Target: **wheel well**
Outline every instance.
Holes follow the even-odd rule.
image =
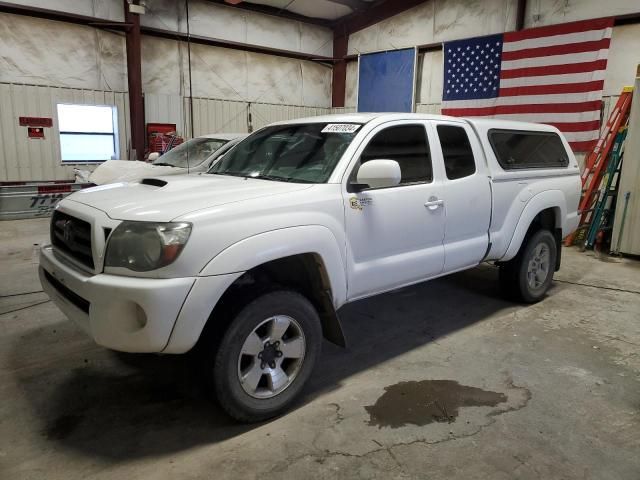
[[[334,308],[330,282],[323,262],[320,256],[314,253],[306,253],[285,257],[271,261],[253,268],[242,275],[227,289],[216,305],[208,320],[201,338],[206,337],[221,337],[221,331],[225,330],[238,312],[246,305],[259,296],[274,290],[287,289],[295,291],[305,296],[315,307],[321,319],[324,338],[340,346],[346,345],[342,329],[336,312]]]
[[[538,213],[531,223],[522,244],[523,247],[532,234],[541,229],[545,229],[549,231],[553,234],[557,248],[557,252],[555,270],[558,271],[561,263],[562,239],[562,231],[560,219],[560,209],[557,207],[550,207]]]

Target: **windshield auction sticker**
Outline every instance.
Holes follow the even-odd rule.
[[[354,133],[359,129],[361,125],[357,124],[327,124],[321,133]]]

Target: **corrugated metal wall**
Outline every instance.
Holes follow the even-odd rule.
[[[183,116],[184,106],[181,97],[177,95],[170,95],[151,93],[144,94],[145,117],[146,123],[175,123],[178,132],[182,133],[183,127]]]
[[[128,140],[130,138],[128,97],[126,93],[29,85],[0,83],[0,181],[13,181],[73,179],[73,167],[89,169],[95,165],[61,164],[58,123],[57,119],[56,104],[63,103],[101,105],[108,105],[117,107],[120,156],[126,159]],[[45,139],[28,139],[27,127],[19,126],[19,116],[48,117],[53,119],[53,128],[45,128]]]
[[[355,106],[353,107],[334,107],[329,109],[329,113],[334,114],[339,114],[354,113],[356,112],[356,108]]]
[[[439,103],[432,103],[428,104],[418,103],[415,110],[418,113],[436,114],[440,114],[441,112],[441,104]]]
[[[56,103],[66,103],[117,106],[120,158],[128,158],[128,147],[130,140],[128,93],[0,83],[0,181],[29,181],[74,179],[73,168],[94,169],[96,164],[61,164],[58,126],[56,108]],[[350,111],[354,109],[336,109],[260,103],[251,103],[207,98],[193,98],[194,136],[212,133],[225,133],[248,132],[250,111],[253,130],[276,121]],[[179,134],[190,137],[190,99],[175,95],[145,94],[145,116],[147,122],[162,122],[175,123]],[[53,118],[53,128],[45,129],[45,140],[28,139],[26,127],[20,127],[17,119],[21,116],[48,117]]]
[[[255,130],[264,126],[270,123],[286,120],[330,114],[330,108],[316,107],[310,107],[286,105],[281,105],[261,103],[251,103],[252,125]]]
[[[193,98],[193,107],[194,136],[198,136],[213,133],[238,133],[247,132],[247,113],[248,107],[246,102],[220,100],[216,99],[200,98]],[[190,117],[189,113],[190,99],[184,98],[185,126],[185,136],[190,137]]]
[[[320,107],[309,107],[305,106],[222,100],[211,98],[193,98],[194,136],[212,133],[237,133],[248,132],[249,124],[255,130],[274,122],[299,118],[329,114],[348,109],[335,109]],[[186,137],[190,137],[190,98],[183,98],[183,109],[175,108],[176,100],[180,102],[180,96],[146,94],[145,99],[145,117],[148,122],[167,122],[176,124],[178,132]]]

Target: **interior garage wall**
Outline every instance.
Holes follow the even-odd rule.
[[[118,91],[125,91],[127,87],[125,41],[121,35],[83,26],[16,15],[0,13],[0,82],[42,85],[73,88]]]
[[[200,36],[250,44],[323,56],[332,57],[333,35],[330,29],[319,26],[216,4],[205,0],[189,0],[189,29],[191,34]],[[183,33],[187,32],[186,12],[184,0],[148,0],[147,5],[147,13],[141,17],[141,25],[150,27]]]
[[[349,54],[354,54],[422,45],[514,30],[517,0],[431,0],[414,8],[350,35],[348,50]],[[640,3],[627,0],[609,0],[605,2],[598,0],[528,0],[525,22],[525,28],[640,12]],[[640,24],[614,26],[604,89],[604,96],[614,96],[619,94],[623,86],[632,84],[635,72],[635,65],[640,63]],[[442,96],[443,58],[441,51],[420,53],[417,80],[417,110],[422,112],[439,113]],[[347,83],[345,103],[346,107],[355,107],[357,98],[357,62],[350,62],[347,67]]]
[[[187,43],[143,35],[142,49],[143,67],[143,89],[145,93],[145,114],[147,121],[176,123],[178,130],[186,136],[190,134],[190,102],[181,102],[193,87],[194,107],[194,135],[222,131],[245,132],[266,123],[264,111],[280,119],[292,118],[293,112],[327,112],[331,104],[331,67],[320,63],[191,43],[191,78],[189,78],[188,52]],[[202,0],[189,0],[189,32],[194,35],[330,57],[333,49],[333,33],[327,28],[218,5]],[[148,3],[147,12],[140,20],[144,26],[183,33],[187,33],[185,3],[168,0],[155,0]],[[220,101],[234,102],[226,105]]]
[[[122,0],[5,0],[5,3],[28,6],[93,17],[114,21],[124,21],[123,6]]]
[[[193,86],[194,134],[244,131],[264,125],[271,119],[283,119],[329,112],[331,99],[331,67],[320,63],[191,43],[191,80],[189,76],[188,48],[184,42],[142,35],[142,68],[146,121],[176,123],[178,133],[188,137],[190,133],[190,86]],[[26,127],[18,127],[18,116],[51,116],[56,121],[52,103],[44,100],[29,104],[28,110],[22,100],[34,96],[38,86],[48,87],[55,92],[71,91],[96,92],[98,105],[127,94],[126,56],[124,35],[64,22],[0,13],[0,82],[4,89],[2,116],[6,136],[14,133],[21,143],[14,150],[6,146],[0,155],[0,180],[44,180],[73,178],[71,166],[60,166],[59,144],[50,137],[57,137],[57,130],[48,128],[46,141],[26,140]],[[333,33],[327,28],[218,5],[204,0],[189,0],[189,31],[194,35],[330,57],[333,50]],[[123,21],[122,0],[15,0],[7,2],[89,16],[111,21]],[[185,1],[163,0],[148,0],[146,14],[141,17],[142,26],[170,32],[187,33]],[[120,157],[126,158],[130,140],[128,126],[120,134]],[[128,111],[118,109],[120,122],[128,120]]]
[[[191,132],[186,126],[190,119],[187,101],[184,107],[176,108],[182,98],[188,97],[192,85],[194,98],[240,102],[247,104],[268,104],[283,105],[283,114],[291,110],[291,106],[329,109],[331,93],[331,67],[313,62],[195,44],[191,44],[191,82],[189,82],[189,73],[187,45],[183,42],[143,36],[142,49],[143,65],[142,72],[145,97],[145,116],[148,122],[176,122],[179,130],[187,135]],[[199,130],[197,122],[198,115],[194,115],[194,126]],[[248,123],[244,121],[245,128],[240,131],[247,131]],[[259,120],[259,108],[256,114]]]
[[[55,112],[57,103],[63,103],[116,106],[118,114],[119,148],[121,152],[125,151],[130,133],[128,95],[123,92],[111,92],[86,89],[0,83],[0,181],[50,180],[55,179],[74,179],[73,168],[91,169],[96,165],[61,165],[60,158],[59,129]],[[45,139],[29,139],[27,135],[27,127],[18,126],[18,116],[53,117],[53,128],[45,128]]]

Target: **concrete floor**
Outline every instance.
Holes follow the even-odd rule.
[[[534,306],[520,306],[502,300],[497,289],[496,269],[488,266],[350,305],[341,312],[351,346],[346,351],[327,344],[305,396],[288,415],[264,424],[248,426],[233,424],[198,389],[190,357],[117,354],[94,345],[41,294],[7,296],[38,290],[34,244],[47,241],[47,219],[0,223],[0,430],[0,479],[168,478],[257,478],[273,472],[277,478],[361,478],[498,479],[527,478],[640,479],[640,263],[621,259],[598,260],[590,254],[565,249],[564,265],[548,298]]]

